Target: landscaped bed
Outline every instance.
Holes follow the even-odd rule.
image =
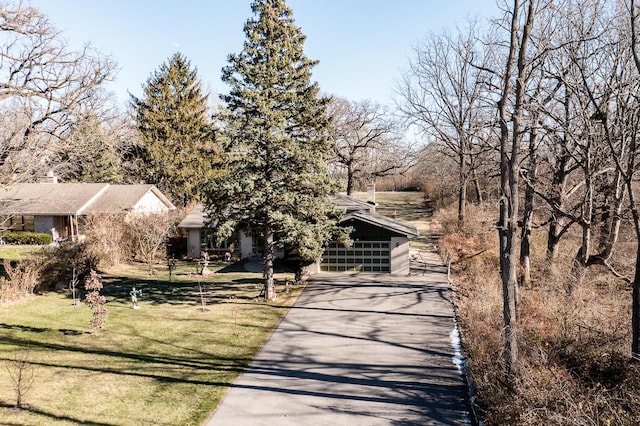
[[[89,324],[92,317],[90,309],[82,302],[75,306],[70,291],[51,293],[20,303],[0,308],[0,424],[27,425],[74,424],[81,423],[119,425],[133,424],[174,425],[200,424],[218,404],[226,389],[248,364],[299,294],[300,288],[285,292],[283,283],[278,286],[278,302],[266,304],[260,294],[262,287],[261,274],[243,272],[237,265],[213,265],[210,269],[217,272],[207,277],[196,274],[198,264],[178,262],[170,277],[166,266],[159,266],[155,275],[149,276],[145,265],[131,265],[102,273],[108,316],[105,329],[94,334]],[[15,410],[16,396],[9,372],[17,368],[14,359],[26,356],[28,361],[24,366],[24,378],[33,374],[33,383],[24,382],[23,410]],[[133,286],[142,290],[138,309],[132,309],[129,292]]]

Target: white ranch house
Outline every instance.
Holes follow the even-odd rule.
[[[176,209],[172,202],[154,186],[149,184],[127,185],[113,185],[105,183],[66,183],[49,182],[45,183],[24,183],[14,184],[5,189],[0,189],[0,228],[10,230],[49,233],[60,238],[68,238],[75,240],[81,233],[79,218],[91,215],[104,214],[158,213]]]

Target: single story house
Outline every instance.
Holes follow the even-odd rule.
[[[96,214],[121,214],[165,212],[176,208],[170,200],[153,185],[147,184],[125,185],[113,185],[105,183],[58,183],[54,181],[45,183],[22,183],[14,184],[5,189],[0,189],[0,228],[19,231],[28,231],[50,233],[55,237],[76,239],[80,234],[78,218]]]
[[[193,258],[200,258],[202,250],[219,255],[221,258],[227,251],[237,258],[247,258],[253,256],[261,250],[254,246],[254,239],[251,235],[247,235],[243,230],[236,230],[233,236],[219,246],[215,245],[214,242],[207,238],[205,231],[206,214],[203,205],[200,204],[195,206],[179,224],[178,228],[186,232],[187,236],[187,256]]]
[[[312,273],[325,272],[375,272],[405,274],[409,274],[409,240],[419,236],[416,226],[376,213],[374,204],[341,194],[332,196],[332,202],[345,212],[339,225],[351,227],[351,237],[353,244],[350,248],[346,248],[335,242],[330,243],[323,255],[321,262],[310,266],[308,270]],[[206,240],[204,227],[206,216],[201,205],[194,208],[177,227],[187,232],[187,250],[190,257],[199,257],[202,248],[212,251],[230,251],[242,258],[249,257],[260,251],[255,247],[256,242],[252,236],[240,230],[221,247],[214,247],[211,241]]]

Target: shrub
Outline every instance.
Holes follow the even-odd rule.
[[[148,264],[149,274],[153,274],[153,266],[157,259],[166,257],[166,244],[169,237],[173,235],[176,221],[175,213],[157,213],[149,214],[139,215],[129,221],[129,236],[135,247],[135,255]]]
[[[15,231],[2,231],[0,235],[5,243],[10,244],[33,245],[46,245],[51,244],[52,240],[52,236],[47,233],[39,233],[24,231],[17,232]]]
[[[581,234],[568,232],[555,264],[558,274],[544,274],[546,244],[545,229],[539,228],[533,231],[532,261],[534,280],[531,286],[518,288],[518,344],[520,373],[515,387],[511,389],[504,382],[502,356],[503,336],[502,299],[496,232],[492,225],[496,221],[491,206],[474,206],[469,209],[464,226],[458,226],[454,209],[436,211],[433,219],[444,232],[439,244],[440,253],[451,256],[452,278],[464,352],[468,359],[467,367],[476,389],[475,399],[485,424],[572,424],[640,424],[640,382],[637,365],[629,360],[630,328],[627,324],[631,315],[630,288],[626,283],[613,277],[607,268],[592,265],[583,283],[569,295],[563,290]]]
[[[57,290],[66,288],[73,277],[74,268],[78,276],[84,276],[88,274],[90,270],[95,269],[98,262],[98,258],[96,254],[88,250],[85,243],[75,243],[69,242],[54,248],[48,251],[46,261],[43,265],[41,273],[42,280],[39,284],[40,290]]]
[[[5,259],[3,265],[6,277],[0,277],[0,303],[5,303],[19,300],[41,290],[40,283],[42,264],[42,258],[34,254],[32,257],[18,262],[12,262]]]
[[[184,215],[184,211],[178,210],[167,213],[139,214],[127,216],[119,215],[95,215],[87,218],[84,227],[86,234],[85,246],[88,256],[96,260],[96,266],[107,268],[137,257],[147,263],[151,271],[153,263],[166,257],[167,239],[176,236],[175,223],[179,222]]]
[[[96,266],[104,267],[106,268],[117,265],[131,258],[133,254],[133,242],[129,230],[129,225],[126,221],[123,215],[104,214],[87,217],[85,224],[86,235],[85,246],[89,256],[97,260]]]

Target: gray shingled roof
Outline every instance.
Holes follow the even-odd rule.
[[[408,238],[415,238],[419,235],[419,231],[414,225],[401,221],[373,212],[366,210],[361,210],[359,211],[353,211],[347,214],[343,217],[342,222],[352,219],[356,219],[388,230],[407,237]]]
[[[206,216],[203,205],[198,204],[194,207],[186,217],[182,220],[178,226],[179,228],[188,229],[199,229],[204,227]]]
[[[131,185],[111,185],[93,202],[82,211],[83,214],[110,213],[122,213],[134,209],[136,205],[147,193],[152,192],[170,209],[176,208],[154,185],[148,184],[133,184]]]
[[[51,216],[77,214],[102,192],[107,189],[109,185],[104,183],[24,183],[12,185],[9,189],[0,189],[0,214],[31,215],[47,215]]]
[[[134,208],[144,195],[151,191],[170,209],[176,208],[154,185],[111,185],[104,183],[23,183],[13,185],[7,189],[0,189],[0,214],[9,215],[57,216],[62,215],[76,215],[96,213],[121,213]]]
[[[343,209],[347,212],[361,210],[367,210],[371,211],[375,206],[367,202],[344,194],[334,194],[330,196],[333,205],[337,207]]]

